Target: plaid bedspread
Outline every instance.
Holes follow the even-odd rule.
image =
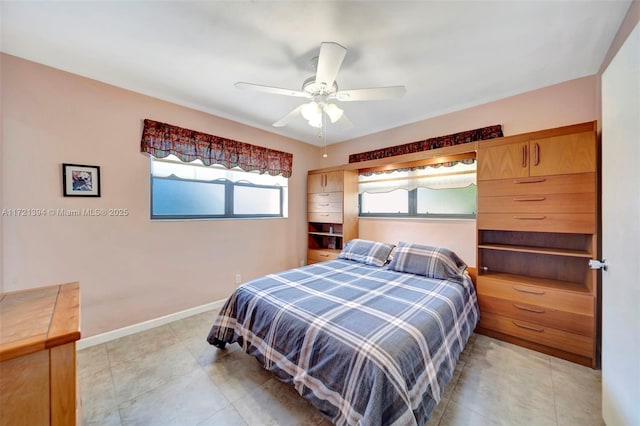
[[[247,353],[254,356],[280,379],[293,384],[298,392],[338,425],[424,425],[440,398],[444,387],[452,375],[456,362],[479,318],[479,312],[474,288],[468,275],[462,284],[391,271],[383,267],[369,266],[346,260],[333,260],[269,275],[246,283],[237,288],[223,307],[208,336],[209,343],[223,347],[225,343],[238,342]]]

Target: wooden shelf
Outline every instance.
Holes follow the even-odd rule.
[[[580,283],[540,278],[530,276],[513,274],[498,272],[484,272],[479,275],[479,280],[483,277],[490,278],[494,280],[499,280],[514,284],[530,285],[534,285],[538,287],[577,293],[591,295],[590,290],[584,285]]]
[[[309,234],[312,235],[325,236],[329,237],[333,237],[342,238],[343,236],[343,234],[333,233],[324,232],[320,232],[310,231]]]
[[[577,250],[546,247],[540,247],[519,245],[497,244],[481,244],[477,247],[483,249],[517,252],[541,254],[572,257],[587,258],[593,258],[592,254],[583,250]]]

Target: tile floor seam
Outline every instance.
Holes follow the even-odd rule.
[[[107,358],[107,362],[109,371],[109,376],[111,380],[111,384],[115,401],[116,406],[115,407],[118,413],[119,423],[121,425],[123,425],[123,418],[122,414],[120,410],[120,406],[118,398],[118,395],[116,391],[115,381],[113,377],[113,372],[111,358],[109,349],[107,344],[103,343]]]
[[[551,390],[553,401],[555,419],[556,425],[559,425],[558,400],[557,402],[556,395],[554,376],[554,371],[553,364],[551,359],[549,359],[550,378],[551,382]]]

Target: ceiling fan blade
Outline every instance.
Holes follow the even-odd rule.
[[[316,85],[325,84],[329,89],[333,86],[335,79],[345,57],[347,50],[342,46],[333,42],[323,42],[321,44],[316,73]]]
[[[338,100],[343,102],[350,101],[384,100],[398,98],[402,97],[406,92],[406,88],[403,86],[391,86],[389,87],[365,88],[361,89],[343,90],[337,92],[334,97]]]
[[[279,120],[272,124],[272,126],[277,127],[283,127],[287,125],[291,119],[299,115],[302,108],[305,104],[302,104],[290,112],[285,116]]]
[[[242,90],[246,90],[265,93],[281,95],[299,97],[310,98],[310,95],[304,92],[295,90],[275,87],[243,82],[236,82],[235,87]]]

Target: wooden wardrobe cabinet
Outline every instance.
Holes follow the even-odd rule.
[[[478,266],[477,290],[481,313],[478,332],[590,366],[595,367],[598,361],[598,295],[597,272],[588,268],[589,259],[598,258],[597,169],[596,122],[581,124],[480,142],[478,146],[478,212],[477,216]]]
[[[333,170],[318,170],[308,172],[308,244],[307,263],[309,264],[337,258],[345,243],[358,236],[358,198],[357,183],[358,175],[357,171]]]
[[[342,192],[344,183],[344,173],[341,171],[332,171],[334,172],[314,173],[310,173],[308,176],[308,193],[321,193]]]
[[[591,130],[567,135],[563,135],[543,137],[530,136],[530,139],[513,141],[508,138],[494,141],[490,144],[480,143],[478,147],[482,147],[484,160],[478,163],[477,174],[478,180],[488,180],[514,178],[540,177],[588,172],[595,172],[596,160],[595,142]]]

